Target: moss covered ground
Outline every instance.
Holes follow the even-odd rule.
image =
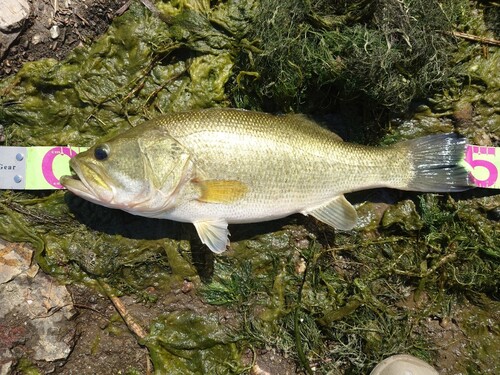
[[[271,353],[288,364],[283,369],[299,373],[338,374],[367,374],[377,362],[392,354],[410,353],[430,362],[444,374],[500,374],[500,300],[500,198],[498,191],[477,189],[453,195],[419,194],[380,190],[352,194],[348,198],[355,203],[361,220],[354,232],[338,232],[310,218],[295,216],[275,222],[234,226],[230,251],[215,257],[199,244],[192,226],[166,221],[150,220],[99,207],[63,192],[0,192],[0,236],[7,241],[32,243],[40,268],[67,284],[78,283],[112,296],[134,295],[154,312],[153,317],[142,323],[148,334],[139,340],[148,350],[156,374],[249,373],[272,366]],[[165,112],[217,106],[231,106],[276,112],[306,112],[331,127],[348,140],[381,145],[430,133],[457,131],[475,144],[500,146],[500,52],[497,46],[457,37],[456,31],[493,40],[498,39],[499,6],[494,2],[409,0],[368,1],[201,1],[156,1],[154,13],[135,0],[128,11],[114,21],[107,33],[93,44],[76,50],[63,62],[47,59],[25,64],[19,73],[1,81],[0,124],[4,125],[5,145],[88,145]],[[158,298],[168,302],[173,290],[186,283],[192,284],[193,305],[165,312],[155,308]]]

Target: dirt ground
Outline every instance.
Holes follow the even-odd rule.
[[[59,60],[63,59],[75,48],[84,44],[90,44],[93,40],[106,31],[112,19],[126,10],[128,0],[30,0],[31,15],[26,21],[19,36],[5,54],[0,62],[0,77],[4,77],[17,72],[24,62],[37,60],[43,58],[54,58]],[[51,37],[51,28],[56,24],[59,34],[57,38]]]

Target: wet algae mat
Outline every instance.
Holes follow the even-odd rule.
[[[191,225],[141,218],[94,205],[64,192],[1,192],[0,197],[0,237],[8,241],[29,243],[35,250],[34,258],[43,271],[81,294],[97,292],[114,300],[135,301],[127,305],[137,343],[137,352],[150,360],[114,370],[132,374],[149,372],[175,374],[232,373],[306,373],[353,374],[368,373],[382,358],[399,353],[413,354],[433,364],[442,373],[499,373],[500,197],[497,192],[477,189],[458,194],[418,194],[381,190],[353,194],[348,197],[356,206],[361,219],[353,232],[338,232],[310,218],[294,216],[274,222],[232,226],[231,248],[216,257],[200,244]],[[383,145],[429,133],[458,131],[475,144],[500,146],[500,53],[497,46],[454,38],[453,30],[498,40],[498,4],[442,1],[431,9],[427,1],[353,2],[349,8],[324,2],[280,2],[280,8],[270,0],[244,2],[222,1],[155,2],[153,10],[136,0],[93,45],[77,49],[64,61],[45,59],[26,64],[17,74],[0,81],[0,124],[4,127],[5,145],[88,145],[162,113],[215,106],[229,106],[277,112],[303,112],[314,116],[350,141]],[[118,315],[100,328],[118,338],[128,334]],[[41,364],[27,358],[18,361],[18,372],[35,373]],[[96,338],[86,356],[105,357]],[[65,372],[64,364],[54,372]]]

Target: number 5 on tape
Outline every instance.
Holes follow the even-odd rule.
[[[470,173],[470,178],[472,185],[479,187],[500,189],[499,171],[500,167],[500,148],[490,147],[485,146],[467,145],[465,157],[466,167]]]
[[[0,189],[29,190],[59,189],[63,188],[58,179],[63,175],[70,174],[69,165],[68,160],[78,153],[87,149],[87,147],[68,147],[58,146],[56,147],[1,147],[0,156]]]

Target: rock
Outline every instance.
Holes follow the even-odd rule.
[[[43,37],[39,34],[34,34],[32,37],[32,38],[31,42],[35,45],[40,44],[38,43],[42,42]]]
[[[59,26],[57,25],[53,25],[50,29],[50,37],[54,40],[58,38],[60,34]]]
[[[386,211],[390,206],[389,204],[382,202],[364,202],[361,204],[356,206],[356,210],[358,214],[357,229],[361,230],[361,229],[367,232],[371,231],[375,231],[379,226],[383,216]]]
[[[4,350],[0,350],[0,375],[8,375],[12,373],[11,368],[13,364],[13,356],[10,350],[8,349],[2,349]]]
[[[0,59],[2,59],[5,53],[18,36],[20,34],[20,30],[24,24],[25,20],[29,17],[30,9],[29,4],[27,0],[0,0]]]
[[[32,251],[24,246],[17,244],[8,244],[0,242],[0,284],[10,281],[23,272],[27,271],[30,267],[32,255]]]
[[[66,359],[70,353],[74,345],[76,330],[75,322],[71,320],[75,313],[70,295],[65,286],[58,284],[56,280],[42,272],[38,272],[38,266],[30,266],[32,254],[31,250],[20,244],[10,244],[0,240],[0,275],[3,279],[0,283],[0,345],[0,374],[8,373],[11,366],[19,360],[15,353],[20,353],[31,361],[43,361],[48,362]]]
[[[0,14],[0,31],[5,33],[9,33],[17,30],[23,26],[25,20],[29,17],[30,12],[30,8],[27,0],[0,0],[0,8],[2,11]]]

